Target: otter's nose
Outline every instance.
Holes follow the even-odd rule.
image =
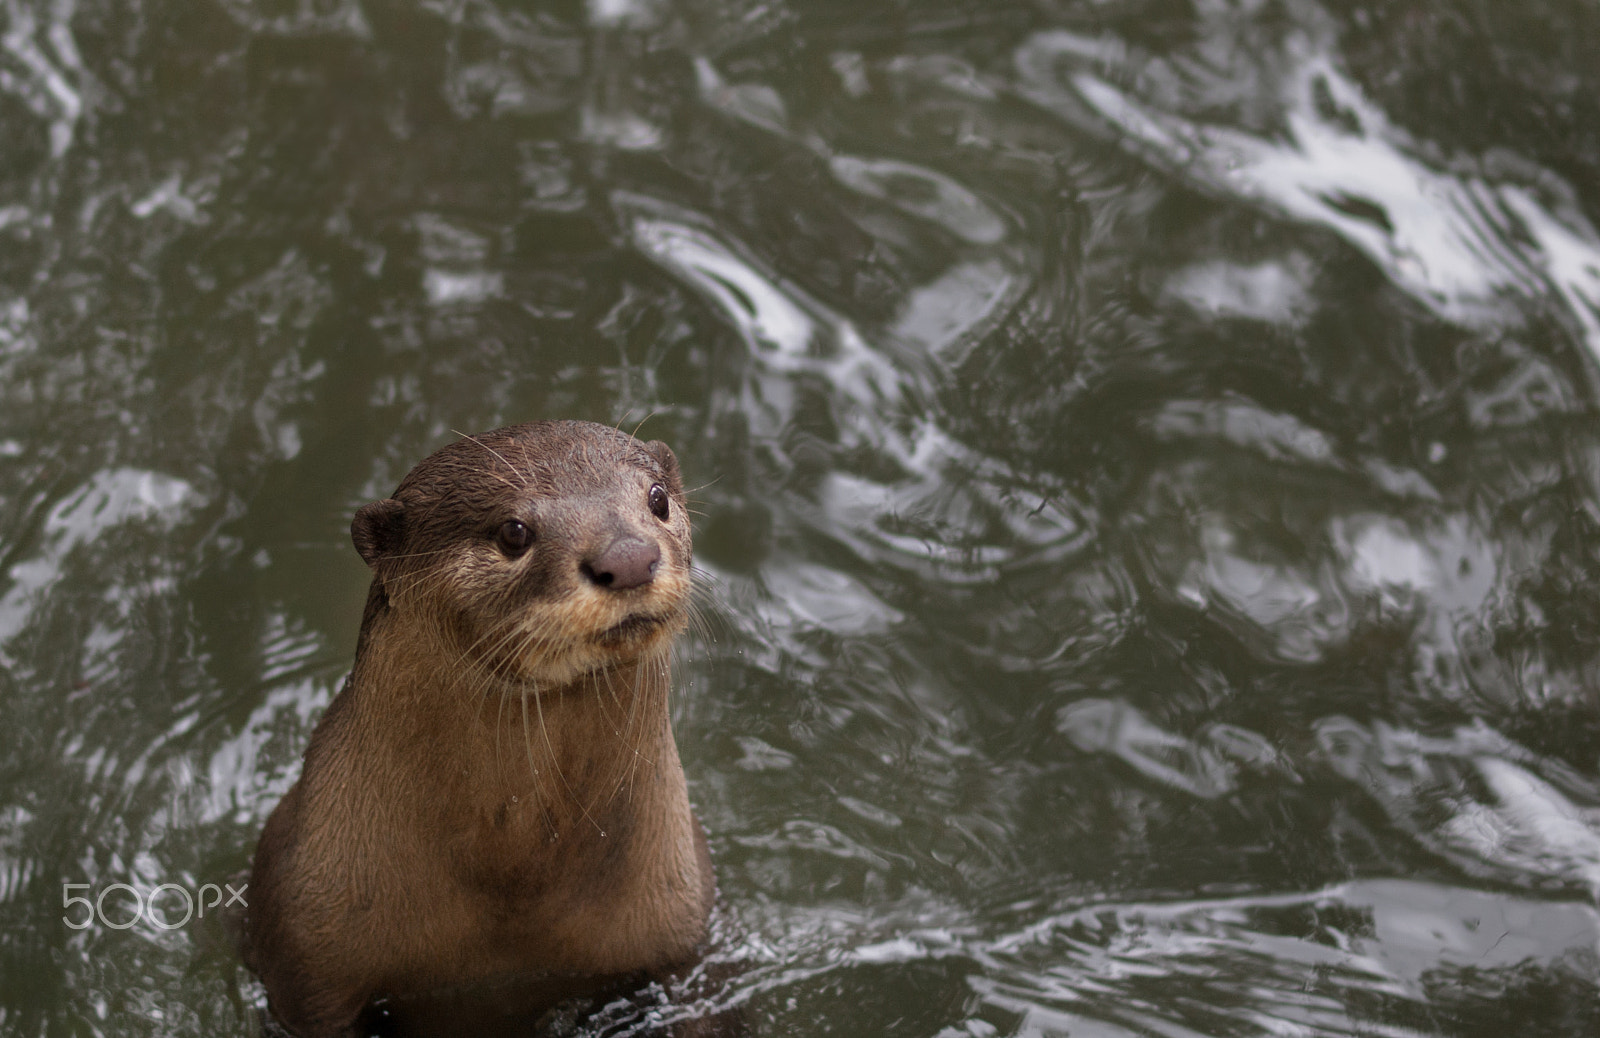
[[[584,576],[596,585],[611,590],[623,590],[644,585],[653,579],[661,557],[659,545],[632,536],[623,536],[613,540],[596,555],[581,562],[579,567]]]

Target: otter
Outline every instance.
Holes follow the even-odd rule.
[[[245,959],[264,983],[272,1015],[301,1038],[352,1034],[376,999],[399,1005],[440,992],[517,990],[521,1010],[662,973],[693,960],[707,934],[715,884],[705,836],[691,808],[668,713],[669,653],[689,609],[691,539],[679,466],[669,447],[588,422],[537,422],[465,437],[422,460],[389,497],[357,510],[351,539],[373,573],[351,672],[312,733],[298,780],[268,817],[254,856],[244,928]]]

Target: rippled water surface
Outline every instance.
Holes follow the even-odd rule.
[[[458,431],[550,416],[626,423],[676,446],[694,493],[708,627],[683,646],[674,716],[693,798],[710,833],[722,891],[714,962],[662,1006],[601,1012],[594,1034],[738,1004],[755,1035],[1592,1036],[1600,1031],[1600,71],[1600,8],[1573,0],[1371,4],[1277,0],[935,2],[207,0],[178,4],[2,0],[0,15],[0,1033],[23,1035],[255,1034],[262,994],[210,927],[129,919],[127,891],[220,882],[240,869],[351,657],[367,576],[348,541],[348,517]],[[92,926],[62,900],[65,883],[108,897]]]

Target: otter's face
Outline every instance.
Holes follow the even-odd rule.
[[[393,497],[361,507],[351,527],[356,548],[373,569],[391,610],[434,630],[461,660],[500,679],[541,687],[560,685],[590,672],[663,652],[685,623],[690,587],[690,532],[679,467],[670,449],[661,442],[644,443],[608,427],[586,422],[541,422],[504,428],[458,441],[430,455],[403,480]]]

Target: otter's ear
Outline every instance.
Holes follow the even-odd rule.
[[[355,514],[351,527],[352,540],[358,552],[369,567],[376,567],[380,559],[395,552],[401,545],[404,529],[404,505],[396,499],[385,499],[364,505]]]
[[[661,464],[671,485],[670,489],[676,492],[681,490],[681,478],[679,465],[674,453],[664,441],[655,440],[644,444],[645,449]]]

